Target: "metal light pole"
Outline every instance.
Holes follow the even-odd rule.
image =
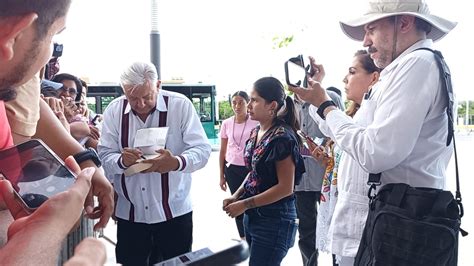
[[[161,75],[160,52],[160,35],[158,27],[158,0],[152,0],[151,3],[151,21],[150,44],[150,55],[151,61],[155,66],[157,70],[158,76],[158,77],[161,81]]]

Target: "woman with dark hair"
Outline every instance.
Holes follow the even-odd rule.
[[[346,114],[353,117],[359,108],[361,103],[363,99],[363,95],[371,90],[372,84],[373,86],[378,79],[381,71],[374,63],[369,53],[365,50],[358,50],[354,55],[352,64],[349,68],[348,74],[344,77],[343,81],[346,85],[345,86],[346,97],[350,102],[348,109],[346,110]]]
[[[71,98],[72,101],[80,101],[82,92],[82,84],[80,80],[76,76],[66,73],[60,73],[62,74],[58,74],[53,77],[52,81],[56,82],[61,83],[65,86],[59,90],[59,95],[62,96]]]
[[[250,258],[249,265],[279,265],[289,249],[293,246],[297,229],[295,200],[293,192],[294,184],[299,182],[305,170],[303,160],[300,154],[301,141],[297,136],[296,132],[299,128],[295,109],[292,99],[285,95],[284,88],[280,81],[272,77],[265,77],[255,81],[248,106],[250,118],[258,121],[261,124],[252,130],[250,138],[247,142],[244,155],[245,164],[250,171],[240,188],[229,198],[223,200],[223,208],[229,216],[235,217],[245,212],[244,219],[245,236],[250,248]]]
[[[330,151],[333,156],[327,160],[323,159],[322,163],[327,164],[326,172],[323,178],[323,184],[321,198],[318,213],[316,241],[317,250],[333,254],[333,266],[337,263],[341,265],[353,265],[353,256],[346,255],[358,250],[352,247],[357,246],[360,239],[361,231],[354,231],[342,229],[343,228],[352,228],[354,224],[360,224],[365,222],[365,215],[362,219],[358,218],[357,207],[361,205],[357,203],[357,198],[366,199],[366,193],[361,193],[361,186],[365,187],[366,181],[358,181],[354,179],[355,175],[351,177],[338,175],[341,171],[340,167],[340,163],[347,155],[338,145],[333,145]],[[344,79],[346,97],[350,102],[346,114],[352,117],[356,114],[366,94],[370,93],[371,87],[378,81],[381,70],[375,65],[368,52],[364,50],[359,50],[354,55],[352,62]],[[350,209],[346,217],[351,217],[352,222],[347,219],[341,218],[340,211],[335,213],[336,208],[340,210],[341,206]],[[355,202],[351,202],[344,199],[339,201],[339,190],[342,190],[343,196],[349,191]],[[323,157],[319,149],[313,149],[313,155],[317,160]],[[361,174],[363,180],[368,177],[368,174]],[[349,235],[340,232],[350,231]],[[365,202],[362,206],[366,207]],[[355,172],[350,171],[351,174]]]
[[[76,102],[80,102],[82,94],[82,84],[80,80],[76,76],[66,73],[62,73],[54,76],[52,81],[63,84],[63,87],[58,90],[58,95],[63,102],[64,106],[64,113],[66,118],[69,123],[70,128],[70,132],[73,137],[83,145],[84,145],[87,140],[91,132],[87,122],[89,120],[81,114]]]
[[[237,91],[232,96],[231,103],[234,116],[231,117],[223,121],[220,132],[221,141],[221,145],[219,161],[220,163],[220,186],[223,191],[226,191],[228,185],[230,190],[231,194],[235,193],[242,183],[248,173],[248,169],[245,166],[244,158],[245,142],[249,139],[251,131],[254,128],[258,125],[257,121],[250,119],[247,110],[247,105],[249,101],[249,97],[245,91]],[[239,235],[243,240],[245,237],[243,222],[243,215],[240,215],[235,218]]]

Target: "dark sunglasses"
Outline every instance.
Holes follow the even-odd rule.
[[[73,88],[70,88],[64,87],[59,90],[61,90],[65,92],[69,92],[67,93],[71,94],[77,95],[77,89]]]

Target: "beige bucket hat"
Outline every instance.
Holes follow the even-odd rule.
[[[367,24],[383,18],[398,15],[411,15],[424,20],[432,25],[432,29],[430,33],[427,34],[427,38],[437,41],[443,37],[456,26],[457,22],[452,22],[437,16],[431,14],[427,5],[424,0],[369,0],[369,9],[363,16],[353,19],[342,21],[340,23],[343,32],[352,39],[362,42],[365,34],[364,26]]]

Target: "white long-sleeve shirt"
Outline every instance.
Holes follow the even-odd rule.
[[[118,196],[115,214],[119,218],[136,222],[147,223],[156,223],[165,221],[175,217],[183,215],[192,211],[192,205],[190,197],[191,179],[191,173],[205,166],[211,153],[211,148],[196,112],[190,100],[183,95],[177,93],[161,90],[157,95],[156,110],[150,114],[144,122],[133,113],[129,104],[124,107],[125,96],[120,97],[111,102],[104,113],[102,132],[98,147],[98,152],[103,164],[106,175],[113,183]],[[138,174],[127,177],[123,176],[124,170],[120,162],[123,143],[127,143],[130,148],[133,144],[137,130],[144,128],[156,127],[160,126],[160,117],[167,117],[165,125],[169,127],[166,140],[166,148],[179,158],[180,165],[177,171],[173,171],[166,174],[154,173]],[[128,116],[128,132],[122,136],[122,118]],[[167,104],[164,102],[167,97]]]
[[[353,119],[336,109],[328,113],[325,121],[316,114],[317,109],[313,105],[310,111],[312,116],[320,126],[321,131],[332,138],[345,153],[339,165],[338,178],[338,187],[339,195],[329,230],[332,242],[330,246],[334,254],[352,257],[356,255],[368,211],[367,184],[368,174],[382,172],[381,179],[382,184],[393,183],[404,183],[418,187],[445,188],[446,169],[453,151],[452,146],[446,148],[447,130],[446,100],[447,96],[440,82],[438,67],[432,52],[423,50],[413,51],[422,47],[432,48],[432,40],[422,40],[411,46],[381,72],[380,79],[375,85],[369,99],[363,101],[360,108]]]

